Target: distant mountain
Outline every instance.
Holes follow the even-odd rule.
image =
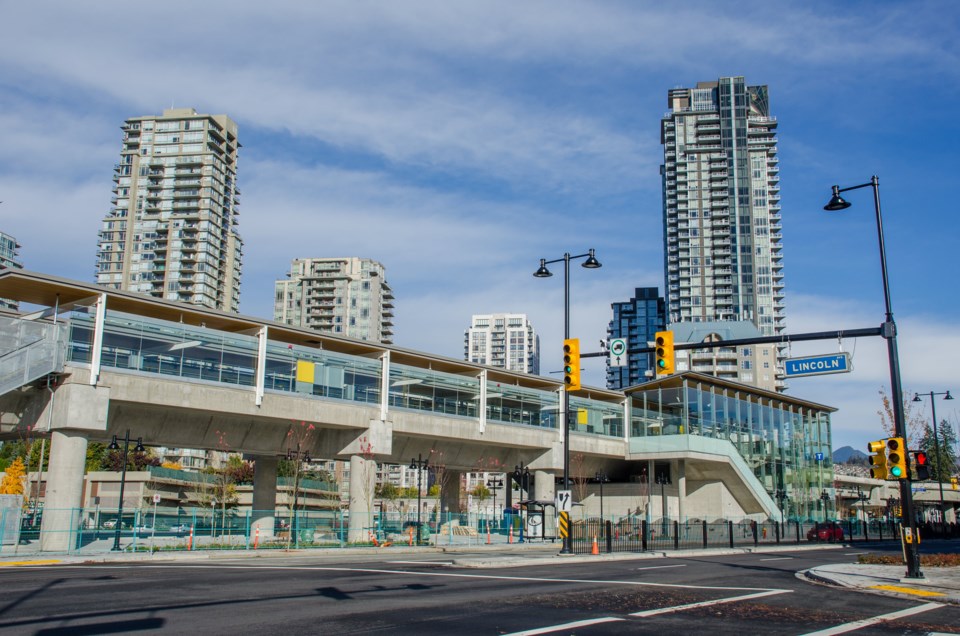
[[[868,458],[866,454],[853,448],[850,446],[844,446],[834,451],[832,457],[834,463],[848,463],[852,461],[864,461]]]

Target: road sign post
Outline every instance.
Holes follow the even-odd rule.
[[[608,349],[609,361],[609,366],[614,367],[620,367],[627,366],[627,343],[625,339],[619,338],[615,338],[610,341]]]

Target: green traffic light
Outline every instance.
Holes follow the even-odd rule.
[[[899,466],[895,466],[890,469],[890,473],[895,477],[899,478],[902,474],[902,470]]]
[[[666,366],[666,361],[661,359],[657,361],[658,367],[663,368],[667,367]]]
[[[573,370],[571,366],[566,366],[564,369],[564,373],[568,374],[572,373]]]

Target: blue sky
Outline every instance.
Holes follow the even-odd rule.
[[[770,87],[771,109],[779,124],[788,333],[878,326],[884,317],[876,229],[869,189],[849,193],[854,206],[843,214],[822,212],[832,184],[855,185],[879,175],[905,391],[960,390],[957,275],[960,238],[956,191],[960,129],[960,7],[954,1],[724,2],[290,2],[265,3],[0,2],[0,64],[0,230],[18,237],[27,268],[92,282],[98,225],[108,206],[124,118],[159,113],[170,105],[229,115],[240,125],[241,232],[245,242],[241,312],[262,318],[272,315],[272,282],[285,274],[293,257],[358,255],[382,261],[397,298],[395,340],[398,345],[460,358],[471,313],[528,312],[542,338],[545,373],[562,339],[562,278],[533,279],[538,261],[595,248],[604,268],[572,271],[572,333],[591,343],[604,338],[612,302],[627,300],[636,286],[663,286],[659,128],[668,89],[736,74]],[[793,345],[793,356],[846,350],[854,353],[853,373],[794,381],[790,394],[841,408],[834,418],[834,446],[855,445],[880,437],[878,391],[889,385],[884,342],[876,338]],[[602,364],[587,360],[587,383],[603,385]],[[946,401],[937,411],[956,425],[958,409]]]

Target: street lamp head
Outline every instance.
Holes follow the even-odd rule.
[[[542,278],[551,277],[552,273],[548,269],[546,266],[546,259],[540,259],[540,266],[538,270],[534,273],[534,277]]]
[[[582,265],[582,267],[587,268],[594,269],[602,267],[601,263],[595,258],[595,250],[592,248],[588,250],[588,257]]]
[[[839,211],[848,208],[852,205],[842,198],[839,193],[839,187],[835,185],[833,188],[833,193],[831,199],[825,207],[824,205],[824,210],[829,211]]]
[[[951,395],[949,390],[947,390],[944,399],[947,400],[952,400],[954,399]]]
[[[145,452],[145,448],[143,444],[142,443],[142,438],[138,438],[137,443],[137,444],[134,450],[138,453],[142,453]]]
[[[914,402],[918,402],[922,401],[918,393],[915,393],[914,397],[912,401]]]
[[[113,434],[112,442],[109,444],[108,449],[111,450],[119,450],[119,445],[117,441],[117,436]]]

